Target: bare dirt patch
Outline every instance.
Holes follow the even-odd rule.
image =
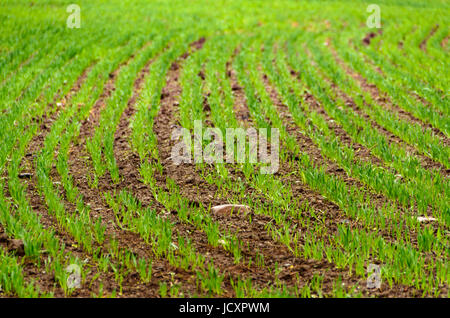
[[[427,51],[427,43],[430,38],[435,34],[439,27],[438,23],[430,32],[427,36],[420,44],[420,48],[425,52]]]

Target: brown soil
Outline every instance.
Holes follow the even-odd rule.
[[[80,259],[86,259],[86,255],[78,248],[76,243],[58,224],[54,216],[50,214],[46,205],[42,198],[41,194],[36,187],[37,183],[37,178],[34,172],[34,159],[38,154],[43,145],[46,136],[50,130],[53,121],[55,121],[59,111],[63,109],[70,101],[73,95],[78,92],[90,71],[90,66],[79,77],[67,95],[61,98],[56,107],[56,111],[49,116],[44,116],[41,121],[42,123],[38,135],[34,136],[29,145],[26,155],[23,159],[21,165],[30,174],[31,178],[24,179],[27,189],[27,199],[34,212],[38,214],[43,228],[51,230],[59,241],[65,243],[65,252],[76,256]],[[26,259],[24,266],[24,273],[27,280],[32,279],[37,283],[41,291],[53,291],[56,297],[63,297],[65,293],[60,289],[55,289],[57,282],[51,273],[47,273],[40,268],[36,266],[35,261]],[[41,258],[41,265],[46,257],[44,253]],[[90,296],[90,293],[85,293],[84,296]]]
[[[293,257],[292,253],[284,245],[274,242],[268,235],[265,227],[269,222],[273,221],[270,217],[252,214],[252,222],[242,215],[236,214],[229,216],[211,214],[212,218],[220,224],[220,229],[224,232],[231,230],[246,247],[244,251],[245,261],[257,259],[257,253],[264,256],[265,265],[273,270],[277,264],[283,264],[281,274],[277,278],[290,287],[295,285],[302,286],[316,274],[325,277],[324,286],[324,293],[331,292],[333,279],[340,275],[347,286],[352,285],[367,294],[363,280],[353,275],[345,275],[343,271],[336,269],[334,265],[324,261],[305,260]],[[276,279],[272,274],[253,265],[234,264],[231,256],[221,250],[213,249],[207,245],[204,237],[197,237],[191,232],[191,237],[196,247],[202,254],[212,258],[216,266],[222,269],[226,269],[227,277],[235,279],[237,275],[244,278],[251,277],[254,285],[259,286],[264,286]],[[164,167],[165,179],[169,178],[173,179],[182,191],[183,196],[204,206],[209,204],[214,205],[228,203],[222,200],[213,200],[216,196],[215,190],[201,180],[192,165],[182,165],[175,169],[169,164]],[[169,135],[164,125],[176,126],[174,108],[177,104],[176,97],[182,92],[177,83],[177,75],[169,73],[169,80],[163,95],[166,96],[161,103],[160,115],[155,119],[154,131],[158,136],[158,148],[162,163],[169,161],[169,147],[163,146],[169,144]],[[234,71],[229,71],[235,103],[234,108],[245,114],[250,114],[243,93],[243,89],[239,85],[236,80]],[[243,177],[237,172],[231,169],[231,178]],[[250,187],[245,190],[251,196],[256,195]],[[406,288],[399,288],[398,291],[406,292]],[[248,125],[251,117],[243,125]],[[157,186],[164,187],[164,182]],[[298,273],[300,281],[295,278]],[[227,281],[227,288],[231,287]],[[387,293],[383,289],[380,293]],[[168,215],[170,219],[173,214]]]
[[[10,237],[6,234],[2,225],[0,223],[0,246],[6,251],[18,256],[23,256],[25,255],[24,244],[22,240],[18,239],[14,239]]]
[[[243,216],[235,215],[233,217],[211,214],[214,220],[219,222],[221,231],[232,230],[246,247],[244,256],[245,260],[256,259],[256,251],[264,256],[266,265],[272,268],[277,264],[287,264],[283,270],[280,280],[289,286],[296,284],[295,273],[301,273],[300,277],[303,282],[309,280],[315,272],[325,276],[325,290],[330,292],[332,287],[332,277],[345,276],[342,271],[333,270],[332,264],[315,261],[296,260],[285,246],[272,242],[263,226],[270,220],[270,218],[253,214],[251,225]],[[163,176],[157,176],[158,187],[165,188],[165,181],[169,178],[175,181],[180,188],[183,194],[192,204],[206,206],[210,204],[215,205],[226,203],[222,200],[215,199],[217,189],[203,181],[196,171],[193,165],[186,165],[176,166],[170,164],[170,133],[166,126],[177,128],[176,114],[177,98],[182,91],[178,83],[179,67],[172,67],[167,76],[167,83],[162,93],[161,107],[158,115],[155,119],[154,131],[158,139],[158,148],[161,162],[165,162]],[[215,264],[215,266],[227,274],[227,278],[231,278],[235,280],[238,275],[243,278],[251,277],[254,285],[259,286],[264,286],[276,278],[265,270],[257,268],[253,265],[249,267],[244,264],[234,264],[232,256],[221,249],[213,248],[207,244],[205,236],[196,229],[186,225],[178,223],[176,212],[172,211],[167,217],[175,223],[175,227],[179,233],[191,232],[190,237],[197,250]],[[232,77],[232,89],[238,97],[236,107],[245,113],[249,113],[245,103],[240,104],[245,98],[239,93],[243,90]],[[354,277],[344,278],[344,281],[353,285],[361,283]],[[226,288],[225,295],[233,295],[228,279],[225,284]]]
[[[32,260],[25,257],[23,241],[18,239],[13,239],[6,234],[2,225],[0,223],[0,247],[12,255],[16,256],[19,264],[21,264],[26,284],[33,283],[38,290],[43,291],[52,290],[55,283],[54,279],[52,276],[36,266],[35,260]],[[0,297],[7,297],[4,295],[0,292]],[[55,294],[56,297],[63,295],[61,294]]]
[[[324,260],[308,260],[295,256],[284,244],[274,241],[267,231],[266,226],[274,221],[271,217],[253,213],[226,215],[210,213],[211,218],[218,223],[221,233],[233,232],[242,244],[243,259],[236,265],[232,254],[220,246],[215,248],[209,244],[205,233],[191,224],[181,222],[176,211],[169,211],[155,199],[150,188],[142,183],[139,171],[141,161],[130,145],[131,130],[129,125],[135,112],[135,104],[143,87],[144,80],[149,74],[151,59],[137,75],[133,88],[133,93],[120,119],[114,139],[114,151],[121,178],[120,183],[114,184],[108,174],[100,177],[97,188],[92,188],[88,177],[92,174],[86,160],[89,156],[86,149],[86,140],[93,135],[102,111],[115,88],[115,83],[122,66],[127,64],[133,56],[111,73],[100,97],[94,104],[88,119],[81,123],[79,142],[72,145],[69,154],[69,171],[85,202],[91,209],[90,218],[94,222],[100,217],[106,228],[106,239],[104,244],[96,246],[106,255],[113,239],[117,240],[121,249],[127,249],[137,256],[153,260],[152,281],[146,285],[142,283],[137,272],[130,271],[123,279],[121,297],[159,297],[159,283],[181,283],[181,291],[185,296],[202,295],[203,291],[197,288],[195,271],[178,268],[171,265],[167,259],[155,257],[150,246],[138,235],[117,226],[114,213],[102,197],[105,192],[128,190],[141,202],[143,207],[150,207],[173,223],[174,232],[183,236],[188,236],[196,250],[225,275],[222,296],[236,296],[229,280],[252,278],[252,285],[258,290],[273,285],[277,280],[289,287],[303,287],[315,274],[323,277],[323,293],[331,293],[337,276],[341,276],[345,286],[354,286],[366,296],[373,295],[387,297],[422,296],[415,288],[395,284],[391,289],[385,282],[380,290],[372,291],[367,289],[365,280]],[[171,162],[171,131],[180,126],[178,119],[178,99],[182,91],[179,78],[183,61],[196,51],[202,48],[206,40],[202,38],[190,44],[190,50],[174,61],[166,76],[166,83],[161,94],[161,106],[152,128],[157,138],[159,158],[163,166],[162,174],[155,173],[156,185],[168,193],[167,180],[173,180],[192,208],[213,206],[227,203],[233,193],[222,196],[223,192],[215,186],[206,182],[194,165],[184,164],[176,166]],[[44,140],[59,109],[53,115],[43,120],[40,134],[33,139],[22,163],[26,173],[32,174],[30,179],[26,178],[27,194],[34,211],[39,214],[43,227],[54,230],[56,238],[65,244],[65,251],[88,261],[91,271],[81,289],[77,289],[72,296],[85,298],[97,292],[102,282],[105,295],[111,294],[114,290],[119,291],[121,285],[115,279],[112,270],[101,272],[90,254],[74,240],[72,236],[59,226],[47,207],[36,187],[37,179],[33,172],[33,158],[42,146]],[[290,184],[295,197],[302,197],[319,213],[325,216],[327,235],[335,235],[338,223],[347,222],[358,228],[360,224],[354,220],[348,220],[336,205],[300,182],[293,167],[288,163],[282,163],[276,177]],[[348,176],[343,169],[322,157],[320,149],[295,126],[287,110],[266,78],[265,83],[270,95],[287,125],[287,131],[296,137],[301,150],[307,152],[315,162],[327,166],[327,172],[342,178],[347,184],[363,188],[362,184]],[[231,81],[236,118],[247,127],[253,125],[243,89],[238,83],[235,72],[227,62],[227,73]],[[50,273],[44,273],[31,262],[25,262],[26,280],[36,278],[42,291],[55,291],[56,297],[65,297]],[[331,128],[347,143],[359,151],[361,157],[376,160],[364,147],[352,143],[348,135],[337,125],[331,124]],[[23,258],[20,242],[5,236],[0,225],[0,245]],[[248,196],[268,209],[272,206],[271,202],[247,184],[245,191]],[[87,74],[88,69],[79,79],[59,107],[65,107],[74,93],[79,90]],[[58,189],[62,195],[67,213],[76,213],[76,207],[65,199],[62,189]],[[372,201],[386,202],[385,197],[366,190]],[[244,178],[243,173],[229,166],[231,179]],[[313,96],[308,95],[306,100],[311,106],[323,112]],[[264,256],[265,267],[257,266],[255,262],[259,254]],[[57,185],[60,178],[54,166],[50,175]],[[300,233],[303,229],[297,220],[289,218]],[[317,223],[321,218],[307,215],[310,221]],[[209,114],[207,99],[205,95],[205,111]],[[120,262],[113,259],[112,263],[117,266]],[[279,273],[275,273],[275,268],[280,268]],[[203,71],[198,75],[204,79]],[[382,233],[383,237],[390,233]]]
[[[170,164],[170,131],[166,127],[177,127],[176,113],[177,99],[181,92],[178,80],[180,68],[180,62],[174,62],[167,76],[167,83],[163,90],[160,110],[158,115],[155,119],[154,130],[157,136],[160,160],[165,163],[163,174],[156,176],[158,187],[166,190],[166,180],[170,178],[175,181],[182,191],[183,197],[187,198],[194,206],[206,206],[210,203],[217,204],[223,203],[215,198],[217,190],[214,186],[209,185],[200,178],[192,165],[175,166]],[[250,272],[245,264],[234,264],[232,255],[221,248],[213,248],[208,243],[204,233],[190,225],[180,223],[175,211],[168,214],[164,212],[164,208],[157,203],[151,202],[160,214],[164,213],[172,222],[178,234],[191,233],[190,238],[196,249],[226,275],[224,295],[229,296],[233,295],[232,287],[229,282],[229,278],[236,280],[238,276],[246,278],[251,277],[254,284],[261,286],[275,280],[274,276],[263,270],[255,268]],[[126,175],[124,179],[128,180],[127,187],[138,181],[135,176],[139,163],[135,157],[131,162],[130,169],[135,171]],[[130,106],[129,111],[124,113],[121,122],[126,122],[134,111]],[[133,187],[133,193],[138,196],[146,189],[140,185],[140,187]],[[126,142],[118,142],[120,150]],[[123,135],[115,140],[124,140]],[[230,229],[225,224],[222,230]],[[270,259],[270,254],[267,254],[265,259]],[[127,173],[125,169],[121,169],[122,173]],[[128,127],[124,123],[121,127]],[[186,54],[181,58],[187,58]],[[129,157],[126,162],[130,163]]]
[[[430,32],[427,36],[420,44],[420,48],[425,52],[427,51],[427,43],[429,39],[433,36],[438,29],[439,27],[438,23]]]
[[[327,231],[326,235],[332,236],[336,234],[338,224],[347,222],[356,228],[364,228],[359,222],[354,220],[349,221],[339,207],[308,187],[293,173],[295,168],[288,163],[281,163],[279,171],[276,175],[283,183],[288,184],[292,190],[293,197],[302,197],[321,215],[327,216],[322,220],[321,216],[315,217],[308,215],[303,215],[303,217],[308,218],[313,224],[317,222],[325,222],[325,227]],[[279,247],[268,248],[266,243],[270,240],[270,236],[265,239],[255,243],[255,236],[267,235],[264,226],[273,221],[272,217],[252,214],[252,219],[251,228],[255,227],[254,223],[261,227],[259,230],[249,229],[249,225],[241,221],[247,217],[237,216],[228,217],[228,218],[241,219],[240,223],[233,226],[238,233],[244,231],[245,235],[238,237],[253,238],[249,244],[255,244],[252,249],[267,250],[267,254],[272,258],[279,257],[280,250],[287,248],[285,246]],[[282,108],[282,116],[291,135],[295,135],[301,145],[301,149],[311,155],[314,159],[319,158],[320,162],[324,160],[319,151],[310,139],[304,136],[302,132],[296,127],[288,113],[287,107],[280,100],[277,94],[268,82],[267,77],[264,75],[265,86],[278,109]],[[329,275],[336,277],[342,274],[333,264],[325,261],[314,261],[315,265],[311,266],[317,270],[315,271],[308,270],[302,271],[302,275],[309,275],[310,279],[313,274],[323,270],[327,273],[325,277]],[[391,291],[385,286],[382,290],[378,291],[378,295],[418,295],[418,291],[397,285],[395,285]],[[365,282],[354,273],[347,275],[345,284],[347,285],[349,281],[366,295],[374,294],[364,286]],[[235,97],[235,104],[238,103],[238,108],[248,110],[245,99],[238,93],[244,91],[236,81],[235,77],[231,76],[232,85],[239,89],[234,89],[233,93]],[[252,197],[254,202],[260,201],[262,206],[267,206],[268,211],[272,206],[271,202],[267,202],[262,196],[254,193],[252,188],[247,187],[245,191]],[[295,218],[287,217],[289,223],[297,226],[298,233],[305,231]],[[386,232],[378,233],[389,242],[395,241],[391,235]],[[332,284],[325,286],[325,290],[329,290]],[[240,177],[244,180],[244,176],[238,174],[234,177]],[[316,153],[310,153],[312,149],[316,150]],[[310,142],[306,145],[305,143],[306,139]],[[233,175],[237,172],[231,170]],[[341,169],[337,168],[336,170],[344,171]],[[294,257],[291,252],[290,257]],[[302,263],[306,260],[301,259]],[[311,262],[311,259],[305,262]],[[326,165],[330,165],[329,161]]]
[[[144,79],[148,71],[149,63],[138,75],[134,85],[134,91],[128,107],[121,119],[118,131],[116,135],[115,145],[118,149],[118,155],[127,153],[126,162],[119,158],[118,165],[121,173],[130,173],[122,176],[124,181],[114,186],[109,174],[99,179],[98,188],[91,188],[86,177],[90,172],[84,161],[88,155],[83,142],[73,146],[69,158],[69,169],[85,201],[91,208],[91,217],[94,222],[99,216],[106,227],[105,234],[107,238],[101,248],[105,253],[112,239],[117,240],[121,249],[127,249],[136,255],[153,261],[152,265],[153,273],[151,282],[147,284],[137,284],[139,277],[135,272],[130,273],[123,279],[123,296],[132,297],[159,297],[159,283],[166,281],[170,285],[172,278],[171,273],[175,273],[173,277],[174,281],[192,282],[189,284],[183,284],[181,292],[188,295],[195,293],[195,274],[171,266],[166,259],[155,259],[151,249],[140,236],[134,233],[121,230],[115,223],[115,217],[112,209],[108,208],[103,199],[103,193],[126,188],[130,190],[145,203],[149,202],[152,196],[150,191],[142,184],[138,180],[139,175],[137,171],[139,160],[135,155],[130,156],[124,142],[127,141],[127,136],[121,133],[128,133],[127,119],[123,116],[131,115],[133,111],[132,106],[136,100]],[[120,69],[120,67],[112,73],[99,100],[95,104],[90,116],[91,122],[81,126],[80,136],[84,136],[84,140],[93,135],[100,111],[105,105],[107,96],[110,96],[114,88],[114,83]],[[111,286],[104,286],[105,293],[110,293],[113,289],[117,289],[117,282],[110,278]]]
[[[344,169],[340,167],[335,163],[326,158],[322,155],[321,151],[314,142],[297,127],[286,105],[284,105],[279,96],[277,91],[271,86],[266,77],[264,77],[266,87],[285,125],[287,132],[291,135],[295,136],[301,151],[308,153],[313,162],[320,166],[326,167],[326,172],[329,174],[336,175],[346,182],[348,185],[355,186],[360,189],[366,189],[366,193],[371,196],[371,201],[375,202],[379,201],[381,206],[387,199],[380,194],[375,194],[372,190],[368,190],[366,186],[347,174]],[[305,102],[308,103],[309,107],[326,116],[326,113],[312,94],[306,93],[305,96]],[[361,149],[364,147],[355,143],[355,150]],[[334,123],[330,123],[330,125],[336,126]],[[350,137],[347,136],[348,141],[350,141]],[[297,156],[293,153],[294,158]]]
[[[237,121],[242,123],[246,127],[253,127],[254,125],[253,121],[251,117],[250,112],[247,106],[246,100],[245,93],[242,87],[238,84],[236,76],[236,72],[231,66],[231,61],[228,61],[226,67],[227,71],[227,75],[230,79],[231,83],[231,87],[233,94],[234,99],[234,103],[233,107],[235,115]],[[232,58],[233,58],[238,54],[236,49]]]
[[[371,127],[376,129],[379,133],[385,137],[389,144],[396,143],[410,153],[419,158],[422,167],[431,171],[437,171],[445,175],[447,174],[444,166],[439,162],[437,162],[421,153],[414,147],[408,144],[399,137],[393,134],[373,120],[361,109],[357,106],[355,102],[338,87],[335,83],[331,83],[332,88],[339,98],[344,99],[345,104],[361,117],[365,119],[371,126]],[[379,159],[370,153],[370,150],[365,147],[359,147],[354,144],[351,144],[351,139],[348,135],[347,138],[340,138],[344,143],[353,148],[359,157],[362,157],[370,160],[375,165],[384,166],[385,169],[393,171],[390,167],[385,164]],[[368,85],[362,77],[356,77],[364,90],[368,90],[372,89],[373,85]],[[356,74],[349,74],[350,70],[340,59],[338,64],[351,76]],[[340,137],[347,134],[343,129],[339,129],[343,132],[336,134]],[[329,126],[334,124],[328,117],[327,119],[328,123],[332,122]]]
[[[266,75],[262,75],[267,90],[282,119],[288,133],[296,138],[301,151],[307,153],[310,157],[318,166],[327,167],[326,172],[339,178],[345,182],[348,186],[363,190],[369,201],[375,203],[377,207],[383,207],[388,202],[395,204],[394,202],[380,193],[376,193],[366,185],[348,175],[344,169],[334,162],[322,156],[321,151],[313,141],[298,129],[292,118],[287,107],[280,99],[277,91],[271,85],[268,80]],[[324,112],[317,100],[312,95],[307,93],[305,101],[310,107],[320,113]],[[358,148],[358,144],[352,144],[349,139],[349,144],[356,152],[357,157],[363,161],[370,161],[372,157],[367,155],[364,149]],[[388,243],[397,241],[393,234],[388,231],[382,231],[379,233]],[[293,167],[288,164],[286,168],[280,167],[282,174],[291,175]],[[415,233],[411,233],[411,242],[413,246],[417,246],[417,239]],[[295,190],[298,180],[289,178],[291,187]],[[402,213],[411,214],[405,208],[397,205],[397,209]],[[340,215],[337,223],[340,223],[344,217],[343,211],[334,211]],[[299,158],[294,154],[290,154],[295,161]],[[328,118],[329,127],[332,128],[332,120]],[[308,202],[314,202],[318,200],[309,198]],[[324,199],[319,194],[319,202]],[[304,190],[302,190],[301,196],[304,196]],[[327,225],[327,227],[333,228],[333,225]],[[337,205],[334,209],[338,210]],[[324,207],[318,207],[319,210]],[[334,218],[339,216],[333,215]]]
[[[331,50],[337,62],[347,73],[358,82],[361,88],[370,94],[374,101],[386,109],[397,114],[401,120],[408,121],[419,125],[426,129],[431,130],[436,135],[440,137],[445,146],[450,146],[450,139],[445,136],[441,131],[430,124],[426,123],[419,119],[418,119],[408,112],[405,111],[391,101],[389,97],[379,91],[376,85],[368,83],[368,81],[361,75],[351,69],[342,61],[333,48]],[[417,155],[422,157],[425,161],[426,166],[433,168],[434,167],[439,167],[440,163],[434,163],[430,162],[431,158],[425,160],[425,156],[419,154]],[[401,139],[390,133],[380,126],[379,131],[385,131],[386,136],[390,134],[391,138],[400,142]],[[412,153],[419,153],[413,147],[409,147]]]
[[[156,176],[158,188],[166,189],[166,179],[174,180],[184,198],[188,199],[192,206],[200,206],[219,205],[227,202],[218,198],[218,190],[214,185],[210,185],[203,180],[196,170],[194,165],[184,164],[178,166],[171,164],[170,153],[172,147],[170,137],[172,132],[166,128],[178,128],[177,115],[178,97],[181,93],[181,88],[178,81],[180,67],[172,67],[167,76],[167,83],[163,90],[160,111],[154,122],[154,131],[157,137],[159,157],[164,166],[163,174]],[[204,233],[193,227],[186,224],[180,224],[176,212],[172,211],[167,217],[173,222],[178,233],[191,233],[190,238],[197,251],[206,257],[207,261],[213,263],[225,276],[224,296],[233,296],[234,292],[230,283],[230,277],[235,281],[239,276],[243,279],[252,278],[253,286],[261,288],[274,281],[275,277],[266,270],[258,268],[254,265],[249,266],[242,262],[235,264],[232,255],[221,247],[214,248],[210,246]],[[221,233],[231,230],[241,229],[245,221],[238,218],[239,225],[218,215],[211,214],[213,220],[219,222]],[[246,249],[245,259],[256,258],[254,246],[255,241],[249,241],[250,249]],[[264,253],[266,264],[273,265],[270,261],[273,255]],[[259,231],[259,236],[262,236],[261,241],[266,242],[270,241],[266,234]],[[286,256],[292,258],[284,247],[279,246]],[[292,287],[292,283],[284,281],[288,286]],[[243,246],[247,246],[245,240]],[[255,231],[252,226],[251,231]]]

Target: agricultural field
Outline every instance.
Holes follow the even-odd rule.
[[[445,0],[307,1],[266,1],[198,0],[188,1],[1,0],[0,11],[0,297],[231,297],[235,298],[298,297],[449,297],[450,221],[450,125],[449,74],[450,2]],[[212,147],[230,131],[244,131],[244,146]],[[257,153],[249,140],[258,140]]]

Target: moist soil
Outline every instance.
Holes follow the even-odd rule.
[[[345,286],[354,287],[365,296],[398,297],[422,296],[421,292],[411,287],[395,284],[391,287],[385,282],[380,289],[374,291],[367,289],[365,280],[353,272],[338,268],[333,264],[323,260],[306,259],[294,256],[284,244],[274,241],[267,232],[266,225],[274,220],[270,217],[253,213],[227,215],[211,214],[212,219],[219,224],[221,232],[232,231],[242,243],[243,256],[239,263],[235,262],[233,255],[220,246],[214,247],[209,244],[205,233],[200,229],[179,220],[176,211],[167,211],[154,197],[149,187],[142,182],[139,171],[141,159],[130,147],[131,130],[130,123],[136,110],[135,106],[146,76],[150,76],[151,59],[138,74],[134,83],[133,93],[121,117],[114,139],[114,151],[121,178],[119,183],[114,184],[108,173],[99,178],[97,187],[93,188],[90,182],[91,168],[87,162],[86,140],[93,135],[106,101],[115,89],[115,82],[122,67],[128,60],[111,73],[100,97],[93,106],[88,119],[81,123],[78,143],[73,143],[69,153],[69,171],[84,200],[91,208],[91,218],[93,222],[100,217],[106,228],[106,239],[102,245],[97,246],[103,253],[107,253],[113,239],[119,241],[119,247],[127,249],[139,257],[144,257],[153,261],[152,282],[145,284],[140,281],[138,273],[132,271],[124,277],[121,289],[112,271],[102,272],[92,259],[92,255],[81,246],[62,228],[48,211],[46,204],[37,188],[37,179],[33,172],[34,160],[55,117],[44,119],[40,133],[32,140],[22,165],[31,176],[23,179],[27,186],[27,195],[33,210],[39,214],[43,227],[54,230],[56,238],[64,244],[66,252],[86,260],[91,269],[84,284],[71,295],[75,297],[88,297],[98,292],[101,282],[106,296],[116,291],[118,297],[159,297],[160,283],[179,284],[183,296],[206,295],[197,285],[195,271],[176,268],[163,258],[156,258],[148,244],[137,234],[121,229],[116,225],[114,213],[102,197],[105,192],[128,190],[139,200],[143,207],[151,207],[161,216],[167,217],[174,225],[174,232],[184,235],[188,234],[197,252],[205,256],[207,263],[212,263],[225,277],[221,296],[234,297],[235,293],[229,279],[251,279],[254,288],[259,289],[275,287],[275,281],[280,282],[290,288],[296,286],[300,289],[316,275],[323,277],[323,293],[331,293],[336,278],[341,277]],[[202,38],[191,44],[189,50],[173,62],[166,76],[166,83],[161,93],[161,107],[152,127],[158,142],[158,152],[163,168],[162,174],[155,175],[158,187],[168,192],[167,179],[173,180],[192,207],[201,206],[206,207],[229,203],[232,193],[225,197],[221,196],[216,186],[205,181],[194,165],[184,164],[176,166],[170,160],[172,146],[171,135],[173,129],[180,127],[177,116],[181,89],[179,78],[184,61],[202,47],[207,39]],[[302,197],[320,213],[326,214],[326,226],[328,235],[335,235],[338,223],[347,222],[356,228],[362,227],[357,220],[349,220],[338,206],[301,183],[293,172],[293,167],[287,163],[282,163],[276,177],[290,184],[295,197]],[[327,172],[343,178],[347,184],[359,187],[365,186],[347,175],[340,167],[324,158],[314,143],[295,126],[273,88],[265,77],[266,88],[286,123],[286,130],[296,137],[302,151],[307,151],[315,161],[327,167]],[[23,242],[10,238],[0,226],[0,246],[6,250],[24,260],[24,271],[27,281],[34,280],[42,291],[53,292],[56,297],[65,297],[54,278],[25,257],[23,251]],[[231,82],[236,119],[249,128],[253,123],[242,86],[238,82],[231,63],[227,63],[227,73]],[[246,195],[264,206],[270,207],[272,203],[250,186],[246,185]],[[66,103],[75,92],[79,90],[87,74],[88,70],[77,81],[61,107],[65,107]],[[69,213],[76,213],[76,207],[65,198],[63,190],[56,185]],[[230,179],[244,178],[243,173],[229,165]],[[385,202],[387,198],[369,191],[373,201]],[[260,255],[264,256],[265,268],[259,266],[253,261]],[[54,166],[50,175],[56,183],[61,180]],[[206,114],[211,110],[204,95],[204,107]],[[307,96],[307,102],[313,105],[317,103],[312,96]],[[348,138],[336,125],[335,129],[343,139]],[[303,230],[296,220],[292,219],[298,231]],[[318,222],[317,218],[309,216],[312,222]],[[389,239],[389,232],[382,235]],[[205,79],[201,71],[198,76]],[[353,146],[365,149],[359,144]],[[367,160],[376,160],[369,156]]]

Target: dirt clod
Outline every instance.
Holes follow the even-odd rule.
[[[9,251],[13,251],[19,256],[23,256],[25,255],[24,244],[22,240],[18,239],[13,239],[9,241],[8,245],[8,249]]]
[[[376,37],[376,33],[372,32],[368,33],[363,39],[363,43],[366,45],[370,45],[371,41],[371,39],[375,38]]]

